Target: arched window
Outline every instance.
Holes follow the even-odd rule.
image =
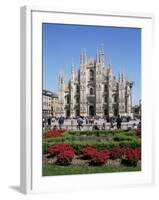
[[[76,92],[79,93],[79,85],[77,85],[76,88]]]
[[[89,73],[90,79],[90,81],[93,81],[94,79],[94,71],[92,70],[91,69]]]
[[[104,92],[108,91],[107,90],[107,85],[104,85]]]
[[[76,103],[79,103],[79,97],[76,97]]]
[[[67,104],[69,104],[69,100],[70,100],[69,96],[67,96]]]
[[[108,99],[105,95],[104,100],[105,104],[106,103]]]
[[[114,102],[117,102],[117,96],[115,94],[114,98]]]
[[[90,95],[93,95],[94,93],[93,88],[90,88]]]
[[[108,114],[108,109],[106,107],[104,110],[104,115],[107,116]]]

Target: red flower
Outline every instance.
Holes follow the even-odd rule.
[[[53,145],[49,147],[48,148],[48,152],[53,156],[55,156],[62,152],[66,150],[73,150],[73,149],[70,145],[63,143],[58,143],[60,144]]]
[[[69,157],[67,158],[73,159],[74,155],[74,151],[72,150],[66,150],[62,152],[60,152],[57,156],[57,158],[61,159],[62,158]]]
[[[141,138],[141,129],[135,129],[135,133],[137,137]]]
[[[84,148],[83,147],[82,151],[81,151],[85,159],[86,158],[87,159],[91,159],[96,152],[97,152],[96,148],[88,146]]]
[[[123,148],[119,147],[114,147],[111,152],[111,157],[114,159],[121,158],[123,153]]]
[[[71,162],[74,157],[74,150],[70,149],[72,150],[65,150],[61,152],[57,155],[57,163],[61,165],[67,165],[71,164]]]
[[[56,130],[43,134],[43,137],[44,139],[52,137],[58,137],[64,132],[66,131],[64,130],[57,130],[59,129]]]
[[[48,148],[48,152],[53,156],[56,156],[57,158],[57,163],[61,165],[67,165],[71,164],[71,162],[74,157],[74,148],[73,150],[72,146],[69,145],[64,143],[58,143],[60,144],[53,145]]]
[[[109,152],[106,150],[102,150],[104,151],[99,151],[95,153],[92,157],[91,164],[96,165],[102,165],[106,163],[108,161],[109,157]]]
[[[126,154],[125,155],[127,160],[131,161],[132,162],[138,162],[136,161],[141,160],[141,148],[134,148],[136,149],[131,149],[127,150]]]

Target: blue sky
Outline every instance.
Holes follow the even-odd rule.
[[[65,75],[65,79],[68,80],[70,76],[72,59],[77,68],[79,68],[80,60],[80,54],[81,48],[86,48],[87,55],[95,59],[96,51],[97,47],[103,46],[105,51],[105,59],[106,61],[110,58],[114,75],[118,75],[119,72],[124,72],[129,80],[131,80],[134,82],[133,91],[132,98],[133,96],[133,104],[138,104],[139,100],[141,97],[141,29],[135,28],[106,27],[96,26],[69,25],[68,25],[60,24],[42,24],[43,42],[43,89],[47,89],[57,93],[58,89],[58,75],[60,71],[63,71]]]

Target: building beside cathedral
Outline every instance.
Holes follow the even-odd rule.
[[[108,116],[110,117],[119,115],[122,116],[132,116],[132,81],[126,79],[123,73],[119,73],[118,77],[113,76],[112,67],[110,61],[105,63],[104,49],[100,48],[96,53],[96,58],[94,59],[88,57],[85,50],[81,50],[80,61],[80,68],[77,70],[73,63],[71,69],[71,76],[69,80],[65,81],[64,73],[59,73],[58,94],[58,103],[57,108],[54,108],[56,117],[62,116],[66,117],[89,116],[101,117]]]

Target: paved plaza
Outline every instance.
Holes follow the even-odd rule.
[[[103,119],[94,120],[94,122],[93,124],[89,123],[88,122],[87,124],[85,119],[83,119],[83,123],[81,127],[81,130],[92,130],[95,123],[99,128],[100,129],[106,130],[110,129],[114,129],[118,128],[116,127],[117,123],[115,122],[112,123],[112,124],[109,122],[107,122]],[[62,128],[70,130],[79,130],[78,123],[77,124],[77,119],[65,119]],[[139,120],[132,120],[128,122],[122,122],[121,125],[121,129],[126,130],[132,128],[136,128],[138,126],[139,122]],[[54,128],[52,127],[57,126],[59,128],[58,120],[54,120],[51,124],[51,128]]]

